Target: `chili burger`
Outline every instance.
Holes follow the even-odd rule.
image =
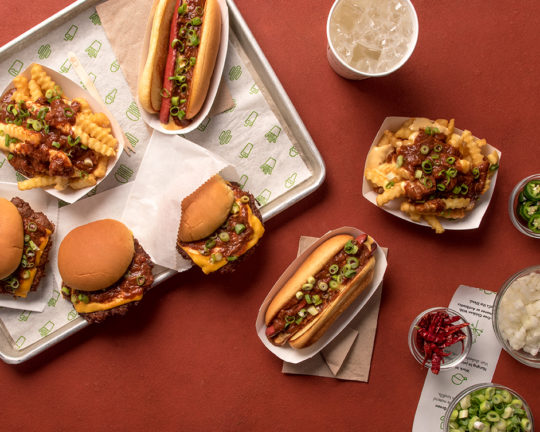
[[[152,287],[153,279],[152,269],[154,264],[127,226],[120,222],[112,219],[103,219],[77,227],[68,233],[60,245],[58,255],[58,267],[62,280],[62,293],[64,297],[70,299],[76,311],[89,323],[99,323],[111,316],[124,314],[133,306],[137,305],[147,291]]]

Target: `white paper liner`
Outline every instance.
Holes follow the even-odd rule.
[[[277,293],[312,252],[321,244],[329,238],[341,234],[349,234],[355,237],[365,233],[355,227],[344,227],[330,231],[308,248],[291,263],[274,285],[264,300],[259,310],[255,326],[258,335],[262,342],[271,352],[284,361],[295,364],[307,360],[316,354],[335,338],[363,308],[376,291],[382,281],[387,265],[387,261],[385,255],[379,247],[376,248],[374,256],[376,260],[373,279],[369,285],[355,300],[336,320],[318,341],[308,347],[300,349],[291,348],[288,344],[284,346],[275,346],[268,339],[265,333],[266,328],[264,316],[269,304]]]
[[[225,0],[217,0],[220,7],[222,17],[221,24],[221,38],[219,50],[216,60],[214,71],[209,86],[205,101],[199,112],[188,126],[179,130],[169,130],[163,127],[159,119],[159,113],[153,114],[146,112],[140,104],[137,97],[137,100],[143,120],[153,129],[165,134],[171,135],[186,134],[198,128],[208,115],[211,109],[217,94],[227,55],[227,51],[229,38],[229,23],[228,8]],[[152,18],[150,16],[146,31],[145,39],[141,53],[139,65],[139,78],[146,60],[150,40],[151,28],[150,22]]]
[[[490,187],[484,194],[480,196],[474,207],[471,211],[467,212],[465,217],[461,219],[451,220],[444,218],[438,218],[441,224],[445,230],[465,230],[478,228],[487,209],[494,191],[498,174],[497,170],[492,177]],[[393,200],[381,207],[377,206],[376,200],[377,194],[373,189],[369,182],[365,177],[366,166],[364,169],[362,192],[363,196],[374,205],[391,214],[401,219],[420,225],[431,227],[423,218],[417,222],[410,219],[407,214],[400,210],[400,206],[405,198],[400,198]],[[397,131],[404,122],[411,117],[387,117],[383,122],[373,141],[370,150],[378,144],[385,130]],[[500,160],[501,152],[497,149],[486,143],[486,151],[482,154],[486,154],[496,150]],[[463,133],[461,129],[455,128],[454,131],[458,133]]]
[[[27,202],[35,212],[43,212],[56,228],[50,240],[53,242],[49,253],[49,260],[45,267],[45,273],[40,282],[38,289],[33,292],[29,292],[26,298],[15,298],[9,294],[0,294],[0,307],[38,312],[42,312],[46,305],[56,284],[52,269],[56,267],[56,259],[58,216],[58,205],[56,200],[48,195],[39,190],[19,191],[16,184],[4,183],[0,182],[0,197],[10,200],[17,196]]]
[[[130,228],[156,264],[179,271],[188,270],[193,263],[182,258],[176,250],[176,242],[181,212],[181,201],[189,195],[214,175],[220,172],[229,180],[237,180],[237,174],[230,164],[218,156],[199,146],[178,136],[165,135],[154,132],[123,212],[122,219]],[[191,173],[183,176],[182,173]]]
[[[63,91],[64,97],[70,100],[77,98],[83,98],[87,100],[91,108],[95,112],[110,112],[101,101],[97,100],[77,84],[65,76],[47,67],[42,65],[44,70],[56,84],[60,86]],[[44,188],[46,192],[55,197],[69,203],[73,203],[81,198],[97,185],[94,185],[82,189],[76,190],[69,187],[62,191],[57,190],[52,187]],[[124,148],[121,144],[123,140],[122,130],[113,116],[108,116],[111,123],[112,133],[119,141],[115,157],[110,159],[106,173],[104,177],[98,179],[97,184],[107,177],[114,167],[122,154]],[[32,64],[20,74],[31,80],[31,71]],[[12,80],[1,93],[3,95],[14,86]]]

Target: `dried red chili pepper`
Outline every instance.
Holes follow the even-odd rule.
[[[451,354],[443,350],[459,341],[462,345],[462,351],[464,348],[463,340],[467,337],[461,329],[469,325],[469,323],[455,324],[461,317],[455,316],[450,317],[446,311],[431,312],[423,316],[419,321],[416,327],[417,330],[416,339],[418,349],[424,354],[424,359],[422,365],[423,368],[427,361],[431,360],[431,370],[434,374],[438,374],[442,363],[444,363],[444,358]]]

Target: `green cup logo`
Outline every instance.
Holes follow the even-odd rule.
[[[209,124],[211,119],[208,116],[198,127],[197,129],[202,132],[204,132]]]
[[[77,318],[78,317],[78,313],[74,310],[71,310],[68,314],[67,316],[67,320],[70,321],[71,321]]]
[[[115,100],[117,93],[117,89],[115,88],[109,92],[106,96],[105,99],[105,103],[108,104],[112,104]]]
[[[218,139],[219,140],[219,144],[222,145],[228,144],[231,141],[232,137],[231,130],[225,130],[221,132]]]
[[[71,25],[68,31],[65,33],[64,38],[65,41],[72,41],[76,34],[78,30],[78,26],[75,25]]]
[[[274,157],[269,157],[265,162],[264,164],[260,166],[261,169],[263,173],[267,175],[271,175],[273,170],[275,167],[276,163],[276,159],[272,158]]]
[[[480,337],[483,332],[483,329],[479,329],[478,327],[479,321],[478,319],[477,322],[475,324],[471,323],[470,326],[472,332],[473,338],[472,343],[476,343],[478,338],[479,337]]]
[[[248,142],[244,147],[240,153],[240,158],[248,158],[253,148],[253,144]]]
[[[96,195],[97,191],[97,186],[93,188],[85,195],[88,197],[90,197]]]
[[[289,150],[289,156],[291,157],[295,157],[299,154],[295,146],[292,146]]]
[[[229,71],[229,78],[231,81],[238,80],[240,77],[242,73],[242,69],[241,66],[237,65],[235,66],[233,66]]]
[[[68,60],[70,59],[66,59],[59,69],[61,73],[68,73],[70,70],[72,66],[71,62]]]
[[[244,175],[241,176],[239,182],[240,187],[242,190],[245,186],[248,180],[248,176],[244,174]]]
[[[24,311],[19,315],[18,320],[22,322],[27,321],[28,321],[29,316],[31,315],[31,311]]]
[[[451,378],[451,382],[455,385],[460,385],[467,380],[467,377],[460,373],[455,373]]]
[[[0,163],[0,168],[2,168],[6,160],[5,157]]]
[[[27,177],[25,177],[21,174],[18,172],[16,172],[15,176],[17,180],[17,182],[21,182],[27,179],[25,178]]]
[[[258,205],[262,206],[266,205],[269,201],[271,195],[271,191],[265,188],[256,198],[256,201],[260,204]]]
[[[22,336],[20,336],[15,342],[15,346],[20,350],[26,341],[26,337]]]
[[[45,44],[47,45],[42,45],[38,50],[38,55],[40,59],[44,59],[49,57],[52,51],[51,50],[50,44]]]
[[[255,84],[253,84],[250,89],[249,92],[249,94],[254,95],[254,94],[258,94],[260,90],[259,89],[257,85]]]
[[[59,298],[60,294],[60,292],[54,289],[51,297],[48,301],[47,305],[50,307],[55,307]]]
[[[258,116],[258,114],[256,111],[252,111],[249,115],[244,122],[244,126],[246,127],[250,127],[253,126],[254,123]]]
[[[85,49],[85,51],[91,59],[92,58],[96,58],[102,46],[101,42],[97,40],[94,40],[89,47]]]
[[[233,106],[229,109],[224,112],[229,112],[229,113],[234,111],[236,108],[237,106],[236,101],[233,97],[232,102],[233,100]]]
[[[139,141],[139,139],[135,137],[135,136],[130,133],[125,133],[125,135],[130,144],[134,147],[136,146]]]
[[[133,176],[134,172],[132,169],[127,166],[123,164],[121,164],[115,173],[115,179],[120,183],[127,183],[132,176]]]
[[[297,174],[295,171],[292,175],[287,178],[285,182],[285,186],[286,188],[290,188],[295,184],[297,176]]]
[[[42,337],[44,337],[51,333],[54,327],[55,326],[53,322],[49,320],[39,329],[39,332]]]
[[[97,78],[95,74],[91,72],[89,72],[88,75],[89,81],[93,83],[95,83],[96,79]]]
[[[279,136],[281,132],[281,128],[275,124],[265,135],[266,140],[271,143],[276,143],[277,139]]]
[[[89,18],[94,25],[101,25],[101,21],[97,12],[94,12]]]
[[[132,102],[128,108],[126,112],[126,117],[132,121],[136,121],[140,120],[141,116],[139,109],[136,104],[135,102]]]
[[[20,73],[22,69],[24,64],[23,62],[19,60],[15,60],[12,64],[8,70],[8,73],[13,76],[15,77]]]
[[[120,67],[120,66],[117,60],[114,60],[110,67],[110,71],[113,72],[113,73],[118,71]]]

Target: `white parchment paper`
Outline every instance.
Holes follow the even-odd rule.
[[[223,171],[223,176],[229,180],[238,181],[236,171],[229,163],[213,153],[178,136],[165,135],[155,131],[123,212],[122,219],[130,228],[152,258],[153,262],[162,266],[179,271],[183,271],[191,268],[191,262],[182,258],[176,251],[176,242],[181,212],[181,203],[185,197],[189,195],[214,175]]]
[[[413,425],[413,432],[437,431],[442,429],[445,412],[453,398],[465,388],[475,384],[491,382],[501,350],[492,326],[492,308],[496,293],[462,285],[456,291],[448,307],[463,315],[470,324],[473,335],[473,344],[469,354],[463,362],[454,368],[446,370],[441,370],[437,376],[428,371],[417,409]]]

